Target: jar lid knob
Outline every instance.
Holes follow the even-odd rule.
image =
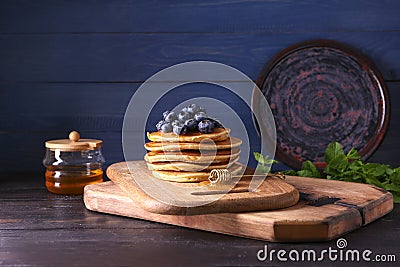
[[[45,147],[53,150],[58,149],[62,151],[76,151],[91,150],[100,148],[102,145],[102,140],[90,139],[80,139],[80,135],[79,132],[75,131],[71,131],[69,134],[68,139],[64,139],[50,140],[45,142]]]
[[[73,142],[75,142],[79,140],[80,139],[80,135],[79,132],[75,131],[71,131],[69,135],[69,139]]]

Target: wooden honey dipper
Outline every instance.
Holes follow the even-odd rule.
[[[213,169],[210,173],[208,179],[210,183],[210,185],[225,184],[229,184],[232,180],[233,178],[252,177],[275,177],[279,178],[283,180],[285,179],[285,175],[281,173],[278,173],[274,175],[266,174],[243,175],[232,175],[232,173],[227,169]]]

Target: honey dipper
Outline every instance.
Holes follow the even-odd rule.
[[[229,184],[232,180],[233,178],[250,177],[275,177],[279,178],[283,180],[285,179],[285,175],[281,173],[278,173],[274,175],[266,174],[243,175],[232,175],[232,173],[227,169],[213,169],[210,173],[208,179],[211,186],[219,184]]]

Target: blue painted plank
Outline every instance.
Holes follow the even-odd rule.
[[[7,152],[0,153],[0,160],[2,163],[0,166],[0,173],[5,172],[40,172],[44,171],[44,166],[42,165],[42,161],[45,154],[45,149],[44,144],[46,140],[58,139],[62,139],[66,138],[65,133],[61,134],[47,133],[39,133],[31,134],[27,132],[25,133],[18,133],[8,134],[0,133],[0,145],[3,147],[8,147]],[[103,140],[102,152],[106,161],[104,168],[116,162],[125,161],[122,146],[121,132],[90,132],[92,133],[81,132],[81,136],[87,138],[94,138]],[[133,160],[142,160],[145,153],[146,153],[141,144],[138,144],[138,148],[135,152],[135,157],[129,159]],[[254,139],[252,146],[251,151],[259,151],[259,142]],[[252,157],[250,159],[250,166],[254,167],[257,165]],[[13,149],[8,145],[12,144],[12,148]]]
[[[0,35],[0,81],[17,81],[100,82],[118,82],[143,81],[164,68],[187,61],[206,60],[220,62],[235,67],[255,80],[265,63],[273,56],[281,50],[297,42],[311,39],[324,38],[340,41],[353,46],[372,59],[387,80],[400,80],[400,55],[399,51],[400,43],[400,34],[396,32],[353,32],[351,33],[311,33],[289,34],[172,34],[165,35],[157,34],[143,34],[101,35],[96,34],[34,35]]]
[[[108,164],[123,160],[121,133],[123,114],[126,107],[118,101],[128,102],[132,94],[131,88],[134,88],[138,84],[87,84],[35,84],[32,89],[23,91],[26,95],[21,98],[20,88],[16,86],[9,87],[7,91],[0,91],[0,121],[0,146],[4,150],[0,155],[0,172],[19,170],[20,171],[42,171],[41,161],[44,151],[44,141],[51,139],[66,138],[69,130],[74,129],[81,131],[82,136],[86,138],[98,138],[104,140],[104,152]],[[400,82],[389,82],[388,86],[392,104],[391,109],[391,119],[385,139],[374,155],[368,160],[372,162],[379,162],[389,164],[393,166],[400,166],[398,155],[400,147],[400,140],[398,136],[400,129],[400,121],[396,119],[400,116],[400,106],[395,104],[400,98]],[[75,95],[77,99],[83,96],[92,96],[91,100],[99,105],[82,105],[83,102],[75,102],[63,103],[57,95],[63,95],[65,91],[71,91],[71,86],[76,88]],[[154,123],[158,118],[160,111],[174,103],[171,99],[165,98],[165,104],[160,103],[154,115],[150,119]],[[52,113],[46,104],[48,101],[60,104],[63,108],[60,113]],[[256,151],[259,144],[258,138],[253,132],[251,137],[252,151]],[[202,94],[197,89],[182,96],[183,98]],[[237,99],[230,97],[228,104],[234,106],[239,106]],[[143,153],[142,147],[139,148],[137,158],[140,159]],[[252,120],[245,114],[240,114],[247,120]],[[113,90],[113,94],[105,94],[110,91],[110,85]],[[12,118],[13,112],[20,114]],[[109,123],[110,119],[115,119],[115,123]],[[110,117],[107,113],[108,111],[114,117]],[[252,166],[255,166],[255,162],[251,161]],[[19,101],[10,101],[13,99],[19,99]],[[34,105],[28,106],[31,101]],[[2,97],[7,93],[7,98]],[[223,97],[222,93],[217,97]],[[172,99],[177,96],[171,95]],[[83,114],[81,119],[79,114]],[[14,122],[11,126],[10,121]],[[143,135],[143,132],[137,133]]]
[[[0,160],[2,163],[0,166],[0,172],[42,172],[44,168],[41,163],[44,155],[44,144],[45,140],[66,138],[65,133],[38,133],[32,134],[28,132],[22,133],[0,133],[0,144],[3,149],[0,155]],[[104,141],[104,145],[102,150],[106,160],[105,168],[114,162],[124,161],[123,151],[121,143],[122,141],[120,132],[82,132],[82,135],[89,138],[96,138]],[[400,166],[400,161],[398,157],[398,153],[400,146],[400,142],[398,136],[398,130],[391,129],[387,134],[382,144],[370,159],[369,157],[368,162],[377,162],[385,164],[389,164],[394,167]],[[258,144],[257,140],[253,140],[253,146],[250,152],[258,151]],[[144,152],[139,150],[136,159],[140,160]],[[275,169],[276,171],[286,167],[280,163]],[[252,158],[249,165],[254,168],[256,165],[255,161]]]
[[[341,1],[212,1],[117,1],[95,0],[70,2],[57,0],[25,1],[21,0],[2,0],[0,4],[0,142],[2,149],[0,171],[42,171],[43,143],[46,139],[63,138],[70,129],[79,129],[84,136],[99,138],[105,141],[104,152],[109,163],[123,160],[120,131],[124,112],[129,99],[140,83],[159,70],[177,63],[193,60],[208,60],[221,62],[237,68],[255,79],[265,62],[282,49],[298,41],[320,38],[327,38],[345,42],[359,49],[374,61],[388,82],[392,101],[392,116],[388,132],[382,144],[370,160],[400,166],[398,158],[400,123],[396,118],[400,116],[400,108],[395,104],[400,97],[400,83],[389,81],[400,80],[400,34],[399,1],[363,1],[359,0]],[[226,101],[237,108],[243,117],[246,113],[234,97],[227,97]],[[167,105],[171,105],[176,97],[172,95],[156,109],[157,113]],[[186,98],[201,91],[195,90],[179,95]],[[150,117],[150,124],[154,124],[157,119],[155,115]]]
[[[247,0],[237,1],[214,0],[202,1],[187,0],[161,1],[149,1],[121,0],[117,1],[97,0],[81,1],[41,0],[32,1],[20,0],[1,0],[0,5],[0,33],[48,33],[71,32],[145,32],[149,33],[160,32],[164,33],[179,32],[257,32],[261,33],[272,32],[367,31],[388,31],[399,30],[399,15],[400,3],[394,0],[388,1],[341,0],[325,1],[312,0],[302,1],[291,0],[283,1],[251,1]]]
[[[32,84],[24,83],[3,84],[0,93],[0,132],[39,132],[60,133],[75,129],[91,132],[108,131],[121,131],[123,118],[131,98],[141,83],[103,83],[99,84],[81,83],[63,84],[45,83],[41,84],[37,83]],[[154,109],[149,118],[154,125],[160,118],[160,114],[166,109],[171,109],[176,105],[188,99],[199,97],[208,97],[220,100],[230,106],[241,116],[245,116],[249,112],[238,97],[219,87],[204,83],[195,83],[177,88],[162,98],[155,104]],[[391,124],[394,130],[400,130],[400,121],[396,119],[400,116],[400,106],[396,104],[400,97],[400,82],[387,82],[391,104]],[[133,118],[143,116],[143,114],[134,114]]]
[[[27,116],[30,112],[33,115],[38,115],[61,116],[66,115],[71,116],[102,115],[106,114],[111,115],[122,115],[131,97],[140,84],[136,83],[128,84],[104,84],[76,83],[66,84],[44,83],[5,83],[1,84],[0,101],[0,107],[2,114]]]
[[[0,166],[0,172],[44,172],[44,166],[42,165],[42,161],[45,154],[45,148],[44,144],[46,140],[67,138],[66,137],[65,133],[61,134],[47,133],[33,133],[26,132],[24,133],[16,133],[8,134],[0,133],[0,145],[7,147],[7,155],[0,156],[1,163]],[[106,159],[105,167],[115,162],[124,161],[121,145],[121,133],[103,132],[90,133],[82,132],[82,136],[90,138],[95,138],[103,140],[104,143],[102,151]]]
[[[2,91],[0,91],[0,131],[60,132],[64,132],[73,129],[82,129],[86,131],[121,131],[123,118],[131,97],[142,83],[101,83],[97,84],[83,83],[60,84],[48,83],[35,83],[31,84],[25,83],[10,83],[2,85]],[[171,109],[183,101],[198,97],[208,97],[220,100],[233,108],[241,115],[245,115],[247,111],[237,96],[221,87],[205,83],[194,83],[178,87],[164,96],[156,103],[148,103],[155,106],[150,116],[151,125],[155,125],[165,109]],[[144,116],[144,114],[132,114],[133,124],[136,117]],[[156,85],[168,88],[168,85],[158,84]],[[138,128],[144,126],[134,125]]]

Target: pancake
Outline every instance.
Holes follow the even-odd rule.
[[[151,133],[147,132],[147,136],[150,141],[157,142],[166,142],[164,141],[171,142],[199,142],[206,139],[210,139],[214,141],[221,141],[225,140],[229,137],[230,129],[226,128],[215,128],[213,133],[205,134],[198,132],[190,133],[183,135],[177,135],[173,133],[163,133],[160,131]]]
[[[234,158],[230,161],[223,162],[210,164],[200,164],[185,162],[159,162],[151,163],[147,162],[148,170],[167,171],[210,171],[213,169],[225,169],[231,166],[236,162],[238,161],[239,157],[235,157],[237,158]]]
[[[182,143],[174,142],[149,142],[145,144],[146,150],[155,151],[170,151],[193,150],[213,150],[228,149],[239,146],[243,143],[239,138],[231,137],[227,139],[222,141],[210,142],[205,141],[203,142],[180,142]]]
[[[216,151],[204,152],[204,150],[202,154],[199,150],[186,150],[178,152],[174,152],[166,151],[162,152],[156,151],[151,151],[147,153],[144,157],[145,161],[150,163],[159,162],[172,162],[177,161],[184,162],[199,163],[197,164],[204,163],[217,163],[229,161],[232,158],[237,158],[241,150],[237,148],[233,148],[231,149],[219,150],[214,153]]]
[[[193,172],[171,171],[159,171],[153,170],[155,171],[152,171],[153,176],[159,179],[165,180],[168,181],[185,183],[190,182],[196,182],[207,181],[210,174],[210,171]],[[242,165],[235,163],[229,168],[227,169],[234,175],[239,174],[242,170]]]

